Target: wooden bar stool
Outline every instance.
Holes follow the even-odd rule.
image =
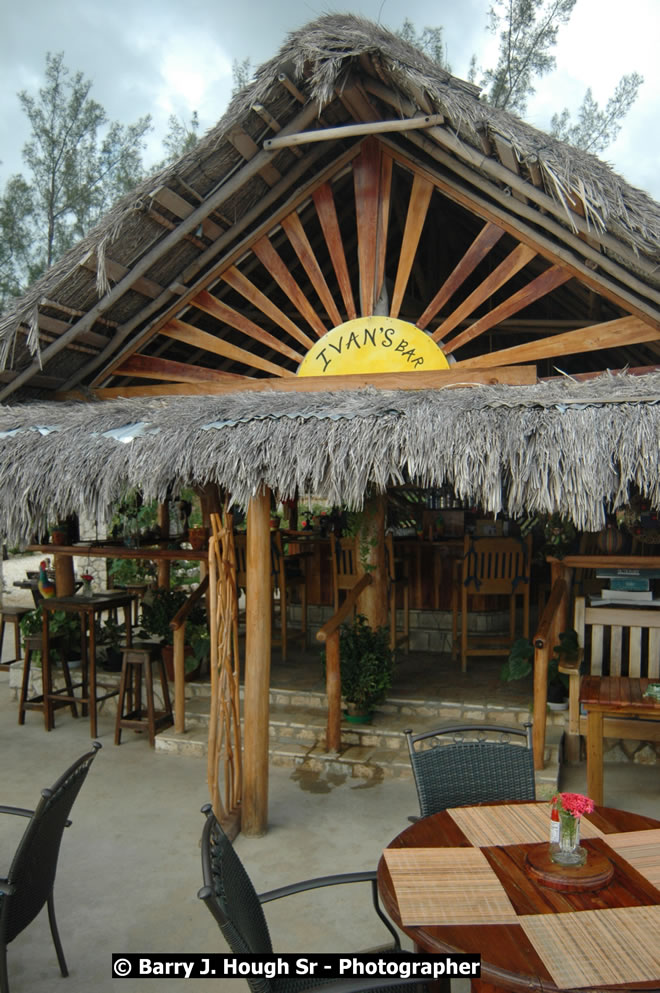
[[[158,645],[139,645],[124,649],[115,730],[115,744],[120,745],[122,728],[148,732],[150,745],[154,747],[156,733],[163,728],[173,725],[174,721],[170,699],[165,665]],[[154,703],[153,684],[153,665],[158,665],[163,699],[163,710],[156,711]],[[142,705],[142,680],[143,674],[145,683],[146,712]]]
[[[24,606],[4,604],[0,606],[0,670],[7,671],[10,665],[22,658],[21,645],[21,641],[20,620],[34,608]],[[4,642],[5,624],[12,624],[14,627],[14,657],[6,662],[1,661]]]
[[[31,635],[24,638],[24,646],[25,652],[23,674],[19,702],[18,723],[22,726],[25,722],[25,710],[38,710],[44,714],[45,729],[49,732],[52,728],[49,724],[49,715],[44,700],[42,684],[42,693],[28,698],[31,666],[33,652],[42,650],[42,635]],[[65,685],[61,689],[53,691],[51,697],[51,711],[69,705],[74,718],[78,716],[77,708],[73,691],[83,684],[73,684],[65,651],[64,639],[50,638],[50,650],[59,649],[62,659],[61,664]],[[58,693],[67,698],[58,700]]]

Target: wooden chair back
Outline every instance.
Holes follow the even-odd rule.
[[[569,734],[586,734],[586,719],[580,714],[579,697],[580,679],[582,675],[660,679],[660,609],[619,606],[588,606],[585,597],[575,597],[574,627],[578,637],[580,657],[574,664],[562,663],[559,670],[569,676]],[[625,736],[615,732],[612,737]]]
[[[334,604],[334,612],[336,613],[340,606],[341,593],[349,590],[355,585],[359,578],[358,571],[358,543],[356,538],[348,537],[337,539],[336,535],[330,534],[333,582]]]
[[[523,624],[523,637],[529,637],[529,620],[531,557],[531,535],[524,539],[505,537],[478,537],[466,535],[464,543],[464,554],[460,576],[461,634],[461,669],[466,672],[468,655],[508,655],[515,637],[517,599],[522,598]],[[509,636],[488,636],[488,644],[483,647],[469,637],[468,624],[469,598],[476,595],[493,595],[506,596],[509,601]],[[453,630],[457,629],[458,596],[453,597]],[[502,647],[492,647],[499,643]]]

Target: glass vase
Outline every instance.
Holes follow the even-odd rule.
[[[559,809],[560,829],[560,835],[559,844],[551,855],[551,860],[559,864],[569,866],[580,866],[586,862],[587,852],[580,844],[580,819],[565,811]]]

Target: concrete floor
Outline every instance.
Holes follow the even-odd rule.
[[[98,738],[103,745],[72,811],[72,823],[63,840],[55,891],[59,928],[70,973],[68,980],[60,977],[45,911],[9,946],[8,958],[11,993],[105,993],[118,988],[124,993],[144,993],[144,980],[116,982],[111,977],[111,952],[222,952],[227,949],[215,923],[195,894],[201,884],[199,842],[203,821],[199,808],[207,801],[206,766],[200,759],[155,753],[142,736],[125,733],[121,746],[113,746],[113,716],[101,713]],[[269,831],[263,839],[237,838],[236,847],[259,891],[313,875],[374,867],[384,846],[407,825],[407,817],[418,809],[413,782],[395,779],[378,782],[303,774],[288,768],[271,769]],[[24,727],[17,726],[17,708],[8,691],[6,673],[0,673],[0,753],[5,755],[0,782],[0,803],[34,807],[42,788],[51,784],[68,764],[90,747],[89,723],[62,710],[56,714],[56,729],[46,734],[39,713],[28,713]],[[282,952],[352,951],[381,945],[389,937],[372,913],[368,885],[300,895],[266,906],[274,948]],[[660,768],[625,765],[605,767],[605,803],[660,817]],[[167,993],[187,993],[195,987],[243,993],[248,989],[243,980],[172,980],[166,983]],[[3,817],[0,835],[0,874],[4,872],[25,822],[20,818]],[[584,765],[564,769],[560,788],[583,792],[585,785]]]

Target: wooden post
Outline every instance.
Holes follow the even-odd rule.
[[[173,640],[174,697],[174,724],[175,732],[183,734],[185,730],[185,643],[186,627],[185,622],[174,631]]]
[[[169,505],[166,503],[159,503],[157,510],[157,522],[163,540],[161,547],[167,548],[168,541],[170,520],[169,515]],[[157,578],[158,587],[169,589],[170,585],[170,561],[167,559],[158,559]]]
[[[270,543],[270,491],[266,489],[249,501],[247,522],[245,679],[244,684],[244,788],[241,824],[243,832],[249,836],[260,837],[267,832],[269,743],[269,694],[271,639],[271,566]]]
[[[326,751],[339,752],[341,744],[341,690],[339,629],[331,634],[326,643],[326,688],[328,704],[328,715],[326,745]]]
[[[219,486],[215,483],[206,483],[203,487],[196,488],[195,492],[199,498],[202,515],[203,525],[208,528],[208,533],[211,534],[211,515],[216,514],[222,520],[223,506],[223,497]],[[200,564],[200,579],[202,579],[208,574],[209,570],[208,561],[202,561]]]
[[[71,555],[65,555],[54,552],[54,563],[56,594],[59,597],[73,596],[75,590],[75,584],[73,558]]]
[[[386,495],[378,495],[366,501],[363,517],[364,523],[358,534],[359,547],[358,562],[358,572],[363,575],[366,570],[371,574],[372,582],[364,591],[359,602],[359,612],[365,615],[370,626],[375,629],[386,625],[388,612],[387,581],[384,538],[385,534]],[[368,569],[364,567],[366,562]]]

